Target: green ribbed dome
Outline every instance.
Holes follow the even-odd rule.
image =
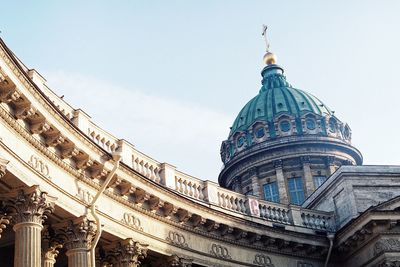
[[[263,79],[262,82],[263,85],[258,95],[256,96],[247,103],[239,113],[232,126],[229,136],[233,135],[235,132],[247,129],[255,122],[260,120],[267,121],[273,121],[282,114],[285,114],[296,117],[300,117],[306,113],[312,113],[323,116],[334,114],[321,101],[312,95],[301,90],[293,88],[286,80],[285,76],[283,74],[283,69],[276,65],[268,65],[262,72]]]

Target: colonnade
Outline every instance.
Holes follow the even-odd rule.
[[[0,199],[4,207],[4,211],[0,216],[0,239],[2,231],[12,223],[15,234],[14,263],[14,267],[53,267],[61,248],[65,248],[68,261],[68,267],[92,267],[90,249],[92,245],[92,241],[96,233],[96,226],[94,222],[84,216],[51,225],[45,224],[48,215],[54,211],[56,198],[48,195],[47,193],[40,190],[39,186],[34,186],[30,187],[17,189],[5,194],[0,194]],[[141,265],[140,261],[147,256],[148,245],[139,243],[131,238],[123,240],[117,241],[107,247],[107,253],[103,258],[97,255],[95,267],[137,267]],[[188,267],[192,266],[190,260],[186,260],[174,255],[166,258],[163,262],[163,266],[175,266]]]

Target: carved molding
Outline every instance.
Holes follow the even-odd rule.
[[[17,189],[9,193],[2,195],[1,198],[4,199],[4,204],[7,210],[9,210],[13,220],[15,224],[27,222],[31,222],[41,224],[43,223],[49,213],[53,212],[56,198],[54,197],[48,196],[47,192],[41,191],[37,185],[35,185],[28,188]]]
[[[76,196],[85,203],[88,204],[92,203],[92,201],[94,197],[88,190],[83,189],[79,187],[78,190],[78,194],[77,192]]]
[[[400,265],[400,260],[384,260],[384,261],[376,265],[376,267],[399,267]]]
[[[124,213],[124,215],[122,221],[122,222],[131,227],[137,230],[142,231],[143,231],[143,228],[141,226],[141,222],[134,214],[130,213]]]
[[[263,254],[256,254],[253,263],[259,266],[268,267],[274,267],[274,265],[269,257]]]
[[[228,249],[224,246],[215,244],[212,244],[210,252],[211,255],[217,257],[217,258],[228,259],[232,259],[232,258],[229,253]]]
[[[398,239],[390,238],[388,239],[382,239],[375,243],[374,248],[374,256],[375,256],[383,252],[391,252],[396,251],[396,252],[400,251],[400,240]]]
[[[34,155],[31,155],[30,160],[29,158],[28,164],[36,170],[43,175],[48,178],[51,178],[49,174],[50,174],[48,165],[38,157]]]
[[[188,248],[188,244],[186,243],[186,239],[183,234],[173,231],[169,231],[168,235],[166,238],[167,241],[172,244],[183,248]]]

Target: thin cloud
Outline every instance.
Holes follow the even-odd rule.
[[[65,100],[75,108],[81,108],[91,116],[95,123],[119,138],[126,139],[136,146],[139,150],[161,162],[169,162],[184,171],[203,179],[216,180],[221,167],[219,155],[220,142],[226,138],[233,118],[220,112],[191,103],[184,102],[174,99],[168,99],[148,94],[143,90],[137,90],[118,86],[108,81],[73,73],[59,72],[47,72],[46,77],[51,88],[59,95],[65,95]]]

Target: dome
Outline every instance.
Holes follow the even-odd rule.
[[[316,97],[299,89],[294,88],[288,83],[283,75],[283,69],[276,65],[269,65],[262,71],[263,79],[263,85],[258,95],[256,96],[247,103],[240,112],[231,127],[230,136],[232,136],[235,132],[247,129],[255,122],[262,120],[267,122],[269,121],[273,121],[282,114],[286,114],[292,116],[300,118],[303,114],[310,113],[320,116],[333,116],[333,112]]]
[[[337,139],[345,143],[350,144],[351,138],[351,129],[346,123],[342,123],[326,105],[316,97],[302,90],[294,88],[286,79],[283,68],[275,64],[265,66],[262,72],[262,86],[257,96],[251,99],[241,110],[235,120],[232,126],[227,140],[222,143],[221,150],[221,156],[222,160],[225,164],[234,158],[238,154],[243,154],[243,152],[256,144],[275,141],[277,139],[292,136],[300,137],[313,135],[318,136],[325,136],[331,138]]]
[[[248,185],[255,172],[262,183],[263,179],[275,180],[276,166],[283,166],[286,176],[296,175],[302,176],[294,170],[303,170],[305,162],[312,165],[313,176],[329,176],[337,168],[343,165],[357,165],[362,164],[362,154],[351,145],[351,130],[348,124],[341,121],[335,115],[325,104],[316,97],[302,90],[294,88],[286,79],[283,68],[275,64],[270,64],[262,70],[262,86],[258,94],[247,103],[241,110],[233,123],[227,140],[222,142],[220,153],[224,165],[219,176],[219,185],[232,189],[238,184],[242,186],[234,190],[247,194]]]

